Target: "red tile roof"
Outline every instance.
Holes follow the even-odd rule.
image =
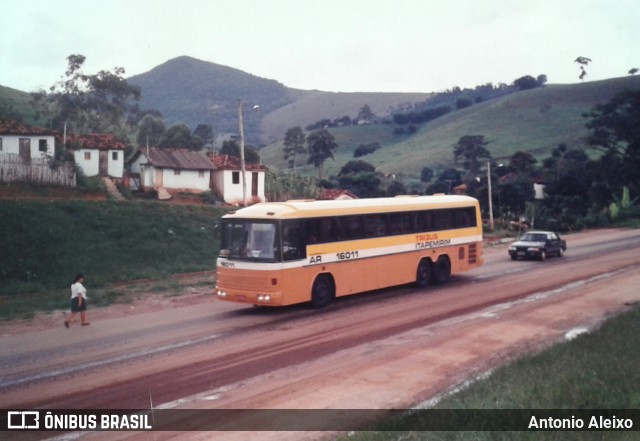
[[[0,120],[0,134],[5,135],[38,135],[55,136],[56,132],[44,128],[31,126],[24,124],[11,120]]]
[[[112,134],[83,134],[79,135],[67,135],[67,143],[78,147],[84,149],[115,150],[124,150],[127,146],[121,142]]]
[[[342,196],[353,199],[357,199],[357,196],[348,190],[340,189],[323,189],[317,199],[324,200],[335,200]]]
[[[208,156],[210,160],[215,166],[216,170],[241,170],[241,163],[239,158],[233,156],[227,155],[219,155],[209,154]],[[268,169],[265,166],[261,164],[245,163],[245,170],[250,171],[264,171]]]

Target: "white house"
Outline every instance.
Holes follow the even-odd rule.
[[[159,190],[204,192],[210,190],[211,173],[214,168],[213,164],[204,153],[185,149],[151,148],[141,148],[129,161],[132,175],[135,177],[139,176],[139,187],[143,190],[152,189]],[[132,189],[136,189],[136,185],[131,185]]]
[[[18,155],[25,164],[30,164],[32,159],[40,158],[53,157],[55,152],[55,132],[45,129],[37,127],[33,127],[10,120],[0,120],[0,154],[9,154]]]
[[[90,177],[99,175],[105,177],[110,177],[118,179],[122,179],[124,174],[124,158],[126,145],[117,140],[114,135],[106,134],[85,134],[81,135],[72,135],[67,137],[67,144],[71,145],[74,149],[74,156],[76,164],[81,168],[86,176]]]
[[[209,155],[210,160],[215,166],[212,179],[212,190],[224,199],[226,203],[234,205],[242,204],[244,200],[244,193],[241,176],[241,164],[239,159],[233,156],[225,155]],[[266,200],[265,195],[265,177],[267,168],[260,164],[245,164],[246,188],[247,199],[249,203],[263,202]]]

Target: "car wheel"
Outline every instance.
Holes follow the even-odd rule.
[[[544,250],[543,249],[540,255],[540,260],[542,261],[546,260],[546,251]]]
[[[563,257],[564,251],[562,248],[559,248],[557,255],[559,257]]]
[[[517,256],[515,254],[513,254],[509,256],[512,258],[510,259],[514,261],[517,260]]]

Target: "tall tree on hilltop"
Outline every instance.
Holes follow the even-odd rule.
[[[322,179],[323,167],[324,162],[329,158],[334,159],[333,153],[338,147],[334,137],[327,129],[322,129],[311,133],[307,136],[308,154],[309,152],[308,164],[313,164],[319,171],[319,178]]]
[[[296,170],[295,169],[297,164],[296,162],[297,156],[306,153],[305,142],[306,138],[302,129],[299,125],[295,127],[290,127],[287,131],[284,138],[284,159],[288,161],[289,168]]]

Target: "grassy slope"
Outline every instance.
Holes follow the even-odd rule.
[[[453,147],[460,137],[466,135],[483,135],[494,158],[505,158],[520,150],[531,151],[538,159],[549,156],[551,149],[562,143],[574,148],[584,147],[584,137],[588,134],[582,114],[597,104],[606,102],[617,93],[626,88],[640,88],[640,77],[624,77],[601,81],[567,85],[549,85],[543,88],[520,92],[501,98],[485,102],[450,114],[421,126],[414,135],[392,136],[393,126],[372,126],[331,129],[340,147],[335,162],[327,161],[328,170],[338,170],[344,162],[352,159],[351,154],[357,145],[370,142],[380,142],[383,148],[362,159],[374,165],[379,170],[385,172],[418,174],[424,166],[434,168],[453,166]],[[281,142],[269,146],[262,150],[263,160],[269,167],[284,168]],[[306,173],[315,173],[311,169]]]
[[[36,125],[41,125],[43,121],[38,121],[35,117],[34,112],[30,104],[30,93],[24,92],[4,86],[0,86],[0,102],[12,106],[12,110],[14,111],[23,117],[26,123]]]
[[[75,201],[17,201],[1,200],[0,205],[0,242],[3,246],[0,255],[0,275],[3,279],[0,301],[17,293],[38,292],[67,286],[75,273],[84,272],[94,287],[117,281],[151,277],[163,277],[171,274],[214,269],[218,246],[214,236],[214,226],[223,211],[212,207],[164,205],[155,202],[127,203]]]
[[[425,93],[339,93],[316,91],[301,91],[295,102],[277,109],[265,115],[261,122],[261,129],[269,142],[276,142],[282,139],[288,128],[296,126],[304,127],[326,118],[331,120],[345,116],[355,118],[362,107],[367,104],[378,117],[387,117],[393,109],[402,108],[406,105],[427,100],[432,95]]]

